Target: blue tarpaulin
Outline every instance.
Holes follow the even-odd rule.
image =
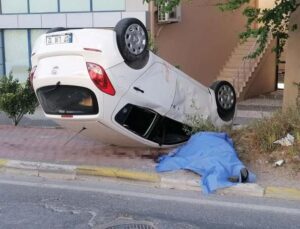
[[[200,132],[191,137],[187,143],[169,154],[161,157],[157,166],[156,169],[159,172],[175,171],[181,169],[190,170],[202,176],[201,183],[202,189],[204,193],[211,193],[218,189],[232,186],[236,184],[228,180],[231,177],[238,177],[241,183],[241,169],[246,168],[238,158],[231,139],[226,133]],[[249,172],[247,182],[255,182],[255,175]]]

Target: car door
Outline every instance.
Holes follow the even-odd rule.
[[[128,92],[123,98],[126,99],[130,102],[134,101],[135,105],[141,106],[155,111],[164,116],[170,109],[174,98],[176,86],[176,73],[171,70],[166,64],[160,63],[154,63],[146,72],[133,83]]]

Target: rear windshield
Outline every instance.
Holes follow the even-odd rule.
[[[58,115],[68,114],[69,115],[92,115],[98,113],[98,105],[95,94],[90,90],[86,88],[73,86],[53,85],[55,86],[49,86],[41,88],[37,90],[37,95],[45,113],[49,114]]]

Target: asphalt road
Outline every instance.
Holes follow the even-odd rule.
[[[210,196],[204,196],[197,192],[192,192],[161,189],[144,185],[106,180],[67,181],[49,180],[33,177],[8,176],[0,175],[0,228],[26,229],[87,228],[112,228],[121,229],[130,227],[109,227],[115,225],[122,225],[131,223],[148,225],[145,229],[155,228],[160,229],[168,228],[172,229],[199,228],[265,228],[300,228],[300,202],[257,198]],[[140,227],[132,227],[137,229]]]

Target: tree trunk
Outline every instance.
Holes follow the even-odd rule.
[[[285,110],[289,107],[295,107],[299,102],[298,100],[300,96],[297,84],[299,85],[300,81],[300,7],[292,14],[291,18],[290,25],[298,24],[298,30],[289,33],[290,36],[288,40],[286,52],[287,53],[286,60],[286,72],[284,81],[285,85],[283,107]]]

